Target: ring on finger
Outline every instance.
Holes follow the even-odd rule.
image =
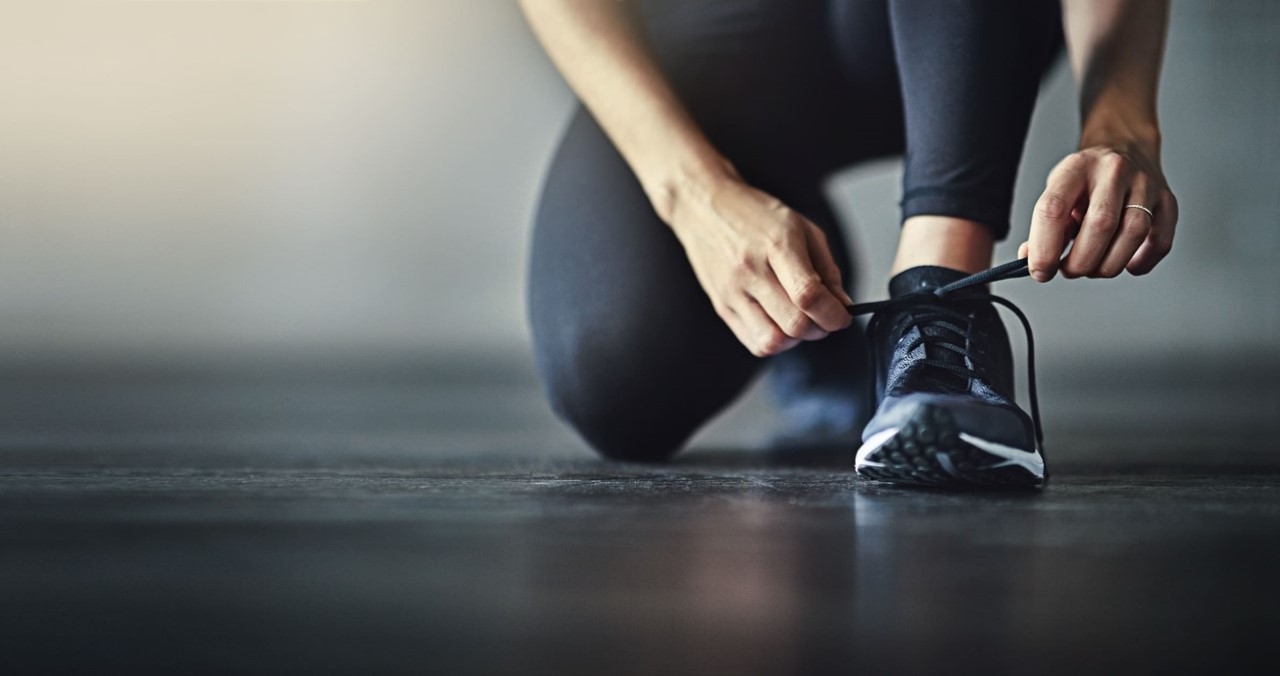
[[[1154,214],[1153,210],[1143,205],[1137,204],[1128,204],[1123,207],[1124,210],[1131,209],[1138,209],[1144,212],[1154,221]]]

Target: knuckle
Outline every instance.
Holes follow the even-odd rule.
[[[1114,278],[1118,276],[1122,270],[1124,266],[1108,265],[1104,265],[1099,267],[1096,273],[1096,277],[1107,278]]]
[[[796,220],[797,215],[795,211],[779,200],[773,198],[765,207],[765,211],[769,216],[769,222],[786,227],[790,227]]]
[[[1036,212],[1041,216],[1048,219],[1059,220],[1065,217],[1068,213],[1068,204],[1065,198],[1061,194],[1054,192],[1046,192],[1037,203],[1036,208]]]
[[[1145,238],[1151,230],[1151,225],[1146,217],[1145,216],[1138,218],[1132,218],[1126,219],[1122,226],[1122,234],[1127,237],[1134,239],[1138,239]]]
[[[1086,218],[1082,225],[1082,229],[1091,232],[1099,234],[1104,234],[1114,230],[1117,226],[1117,219],[1109,214],[1101,213],[1095,213]]]
[[[1112,170],[1122,170],[1127,168],[1131,165],[1129,159],[1123,154],[1114,150],[1107,150],[1099,156],[1098,163],[1101,167]]]
[[[802,309],[807,311],[815,309],[822,299],[825,293],[825,288],[820,280],[815,277],[811,277],[804,280],[798,288],[795,295],[795,302]]]
[[[1079,152],[1066,156],[1055,168],[1053,174],[1078,172],[1083,170],[1087,165],[1089,161],[1084,153]]]
[[[770,235],[766,241],[766,247],[767,255],[771,256],[783,253],[790,249],[789,243],[784,230]]]
[[[1096,231],[1110,231],[1118,227],[1120,218],[1120,205],[1113,197],[1105,197],[1091,205],[1082,224],[1083,228]]]
[[[1061,270],[1064,276],[1071,278],[1075,278],[1087,275],[1090,272],[1084,264],[1077,261],[1069,260],[1063,264]]]
[[[780,323],[780,328],[785,337],[790,338],[799,339],[805,337],[812,328],[812,323],[800,316],[795,316],[787,319]]]
[[[781,200],[770,195],[767,200],[764,202],[763,207],[768,212],[781,216],[785,216],[790,210]]]

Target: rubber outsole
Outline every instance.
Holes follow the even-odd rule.
[[[1043,462],[1038,453],[1003,447],[1008,450],[1034,459],[1031,463],[1018,462],[978,445],[999,446],[978,440],[961,433],[952,414],[943,407],[923,404],[901,427],[871,438],[858,453],[856,473],[866,479],[903,485],[942,487],[1032,488],[1045,485]],[[1038,462],[1040,472],[1034,470]]]

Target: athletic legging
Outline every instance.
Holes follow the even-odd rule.
[[[852,277],[845,239],[820,187],[825,176],[856,162],[904,154],[902,216],[946,214],[989,225],[998,239],[1007,236],[1013,185],[1039,83],[1062,46],[1060,10],[1056,0],[647,0],[636,4],[650,46],[678,94],[709,139],[749,183],[778,198],[823,228],[846,280]],[[580,107],[573,116],[547,174],[533,229],[528,304],[535,357],[552,409],[596,450],[611,459],[662,460],[681,448],[698,428],[737,397],[766,361],[751,356],[719,318],[698,283],[676,237],[656,215],[637,180],[591,116]],[[862,337],[845,330],[825,340],[805,343],[771,360],[791,360],[795,366],[857,373],[866,357],[848,343]]]

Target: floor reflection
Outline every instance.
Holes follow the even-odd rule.
[[[718,476],[706,465],[703,474],[626,479],[627,490],[557,497],[574,502],[571,514],[552,509],[521,542],[521,615],[520,661],[549,666],[577,659],[598,664],[617,660],[639,671],[693,670],[714,673],[807,672],[852,666],[897,671],[932,671],[945,664],[1009,672],[1060,655],[1087,655],[1106,643],[1113,664],[1139,663],[1153,646],[1167,642],[1159,631],[1173,632],[1205,611],[1218,619],[1218,627],[1200,630],[1201,636],[1224,641],[1241,621],[1215,614],[1223,606],[1179,585],[1203,573],[1192,560],[1168,547],[1175,524],[1150,519],[1131,499],[1091,493],[961,494],[885,489],[826,472],[764,472]],[[1238,533],[1216,537],[1221,548],[1214,555],[1198,554],[1199,565],[1253,568],[1276,555],[1242,549]],[[1229,597],[1248,593],[1242,586],[1225,583],[1219,591]],[[1148,549],[1126,546],[1126,540],[1147,541]],[[1116,631],[1126,633],[1126,642],[1114,641]],[[1152,619],[1152,608],[1166,614]]]

